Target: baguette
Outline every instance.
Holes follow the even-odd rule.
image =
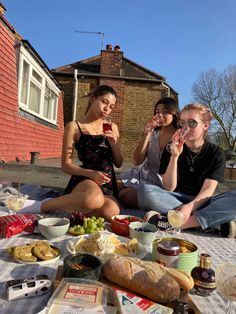
[[[173,268],[166,267],[163,265],[156,263],[157,262],[137,260],[136,263],[140,265],[144,265],[144,267],[151,267],[152,269],[156,269],[157,265],[163,272],[167,274],[175,280],[179,285],[181,289],[188,290],[192,289],[194,285],[194,281],[191,275],[186,272],[185,271]]]
[[[174,279],[176,280],[180,287],[181,288],[185,290],[189,290],[193,288],[194,284],[194,281],[191,275],[184,271],[178,269],[170,268],[166,267],[165,269],[166,273]]]
[[[134,258],[117,256],[110,259],[104,264],[103,268],[103,272],[106,278],[111,281],[121,286],[129,289],[145,296],[157,302],[164,303],[168,303],[173,301],[177,299],[180,293],[180,288],[178,284],[175,279],[168,275],[163,267],[157,263],[153,262],[144,261]]]

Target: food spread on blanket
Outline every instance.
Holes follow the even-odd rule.
[[[51,260],[59,256],[60,255],[60,251],[59,249],[55,247],[50,245],[47,241],[34,241],[30,243],[20,246],[12,247],[7,249],[8,253],[16,259],[19,260],[26,262],[31,262],[44,261]]]
[[[102,256],[105,260],[112,256],[117,254],[122,255],[134,255],[138,252],[139,248],[139,244],[137,239],[128,240],[128,242],[124,243],[121,242],[117,235],[109,232],[97,232],[88,236],[82,236],[76,241],[68,241],[68,249],[71,253],[75,253],[84,252],[92,254],[96,256]]]

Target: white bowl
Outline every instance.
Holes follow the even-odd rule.
[[[145,222],[133,222],[129,224],[129,229],[130,237],[133,238],[137,238],[138,242],[142,244],[143,245],[151,245],[156,238],[157,236],[158,229],[155,225]]]
[[[60,237],[64,235],[65,235],[69,228],[70,224],[70,223],[69,219],[65,218],[61,218],[51,217],[49,218],[43,218],[38,221],[38,228],[41,234],[46,238],[50,240],[53,239]]]

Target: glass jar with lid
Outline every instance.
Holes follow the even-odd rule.
[[[157,245],[157,248],[156,261],[161,264],[168,267],[176,268],[178,267],[178,263],[180,250],[180,246],[178,242],[173,240],[170,240],[164,239],[160,241],[159,241]]]

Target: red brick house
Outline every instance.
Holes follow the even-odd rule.
[[[126,161],[131,161],[134,149],[143,131],[143,128],[147,120],[152,116],[155,103],[162,97],[167,96],[171,96],[177,99],[178,95],[173,88],[168,85],[164,77],[144,67],[125,57],[119,46],[115,46],[113,50],[111,45],[107,45],[105,50],[102,50],[100,55],[96,56],[67,65],[52,69],[52,74],[60,83],[64,90],[64,117],[65,123],[73,119],[79,119],[84,113],[87,105],[89,92],[98,85],[103,84],[111,85],[116,91],[118,95],[118,103],[112,115],[114,121],[118,124],[121,135],[121,141],[123,156]]]
[[[63,97],[61,88],[59,84],[52,75],[48,67],[27,40],[23,39],[6,19],[4,15],[5,10],[4,6],[0,3],[0,122],[0,161],[8,162],[11,161],[27,160],[31,159],[30,152],[35,151],[40,153],[40,158],[60,157],[61,153],[62,138],[64,129],[63,108]]]

